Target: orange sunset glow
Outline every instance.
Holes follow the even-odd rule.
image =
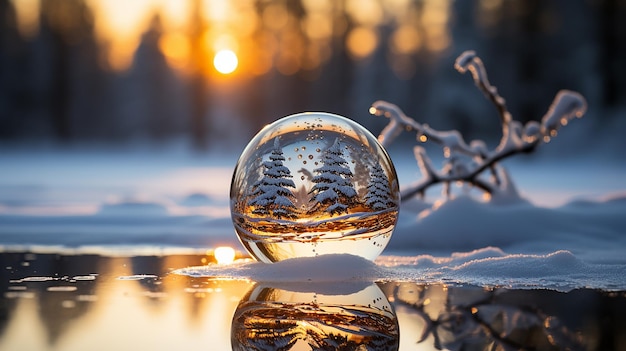
[[[408,0],[346,0],[343,5],[333,1],[304,0],[300,2],[260,2],[256,0],[225,1],[215,0],[131,0],[85,0],[85,5],[93,15],[93,24],[96,37],[104,49],[103,59],[112,70],[121,71],[128,69],[144,35],[149,31],[157,33],[161,52],[171,66],[183,72],[197,70],[204,72],[215,70],[223,74],[237,72],[245,76],[263,75],[273,68],[283,75],[292,75],[300,71],[314,71],[328,61],[333,53],[333,45],[339,38],[353,59],[360,60],[368,58],[382,45],[394,55],[392,65],[399,75],[411,75],[412,69],[406,66],[406,55],[412,55],[422,50],[439,53],[451,45],[448,29],[450,1],[426,0],[417,5]],[[40,0],[13,0],[20,31],[24,36],[33,37],[38,29],[38,11],[45,4]],[[381,26],[391,24],[395,28],[388,43],[381,41]]]

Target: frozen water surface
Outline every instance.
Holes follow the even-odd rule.
[[[382,256],[377,263],[355,256],[339,255],[288,260],[273,264],[245,262],[232,265],[202,264],[212,257],[207,254],[110,256],[78,254],[5,252],[0,257],[4,279],[0,283],[0,309],[8,317],[0,321],[0,350],[134,350],[146,348],[153,350],[189,349],[238,350],[251,348],[275,349],[276,345],[290,346],[294,350],[326,346],[331,349],[364,345],[373,350],[454,350],[461,346],[488,349],[489,345],[520,345],[530,349],[624,349],[617,336],[626,328],[626,296],[623,292],[608,292],[595,289],[576,289],[565,293],[552,289],[515,289],[510,287],[472,286],[449,283],[446,277],[416,277],[414,265],[423,265],[426,273],[432,268],[436,272],[445,267],[455,280],[461,274],[480,276],[476,271],[486,268],[485,280],[490,276],[501,277],[511,272],[509,263],[503,269],[484,260],[505,255],[498,249],[488,248],[467,254],[456,254],[446,258]],[[526,277],[538,274],[538,268],[552,266],[550,274],[565,272],[574,259],[568,253],[560,252],[546,257],[518,257],[515,262],[538,267],[525,272]],[[194,267],[182,271],[174,272],[175,267]],[[201,274],[218,274],[224,277],[208,277]],[[585,265],[573,262],[578,270]]]

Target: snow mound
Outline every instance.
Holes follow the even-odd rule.
[[[311,258],[294,258],[271,264],[256,262],[248,260],[229,265],[213,265],[183,268],[172,273],[196,277],[214,277],[230,279],[247,279],[262,283],[272,283],[289,284],[302,290],[309,284],[322,283],[356,283],[380,281],[408,281],[437,284],[470,285],[489,287],[505,287],[519,289],[534,289],[539,288],[566,291],[581,288],[592,288],[619,291],[626,290],[626,271],[623,265],[593,264],[585,262],[575,257],[570,251],[561,250],[543,255],[529,254],[508,254],[499,248],[489,247],[469,252],[453,254],[449,256],[439,257],[429,255],[411,256],[380,256],[375,263],[360,257],[346,254],[323,255]]]
[[[595,264],[582,261],[569,251],[561,250],[542,255],[534,254],[508,254],[498,248],[488,247],[464,253],[455,253],[446,257],[437,257],[426,255],[412,257],[400,256],[383,256],[376,261],[379,265],[393,269],[393,275],[400,280],[416,280],[428,283],[444,282],[454,284],[465,284],[481,286],[509,287],[518,289],[541,288],[565,291],[581,288],[596,288],[608,290],[626,290],[626,271],[623,264]]]
[[[248,260],[230,265],[213,265],[184,268],[174,271],[175,274],[186,275],[196,277],[214,277],[238,279],[252,279],[257,282],[281,283],[320,283],[339,282],[343,283],[347,281],[357,282],[361,281],[373,281],[387,274],[387,269],[361,257],[348,254],[331,254],[314,257],[308,257],[289,259],[270,264]]]
[[[397,225],[386,252],[403,253],[410,249],[425,252],[446,252],[475,249],[493,246],[504,248],[509,251],[544,254],[558,250],[566,250],[587,261],[609,263],[623,263],[626,244],[626,236],[623,231],[626,226],[626,217],[620,214],[626,213],[626,197],[617,197],[595,202],[577,202],[553,209],[538,207],[528,202],[522,202],[506,205],[480,202],[467,196],[462,196],[420,212],[402,209]]]

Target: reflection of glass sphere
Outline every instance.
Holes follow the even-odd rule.
[[[310,292],[295,291],[259,285],[253,287],[240,302],[233,316],[231,331],[231,344],[233,350],[374,350],[397,351],[399,344],[399,329],[397,317],[384,294],[377,285],[371,284],[358,291],[342,295],[317,293],[315,289]]]
[[[372,134],[359,124],[340,116],[326,113],[302,113],[283,118],[264,128],[252,139],[243,152],[234,171],[230,193],[232,219],[239,238],[251,255],[263,262],[274,262],[289,258],[317,256],[323,254],[344,253],[358,255],[373,260],[380,254],[389,241],[398,216],[399,193],[396,172],[388,155]]]

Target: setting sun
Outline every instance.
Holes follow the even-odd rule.
[[[235,71],[238,65],[238,59],[235,53],[231,50],[221,50],[216,53],[213,61],[215,69],[219,72],[223,74],[229,74]]]

